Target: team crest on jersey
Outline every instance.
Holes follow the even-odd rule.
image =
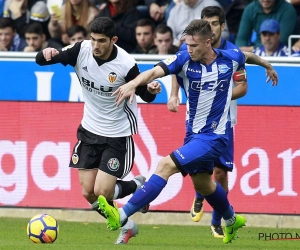
[[[111,158],[108,162],[107,164],[108,168],[112,171],[117,171],[119,168],[120,164],[118,159],[116,158]]]
[[[75,152],[72,156],[72,160],[73,164],[77,165],[75,164],[77,164],[79,160],[79,157]]]
[[[167,65],[169,65],[177,59],[177,56],[175,55],[173,56],[168,58],[162,61]]]
[[[75,43],[73,44],[71,44],[63,48],[62,47],[62,51],[67,51],[65,50],[69,49],[73,47]]]
[[[108,78],[110,83],[114,83],[115,82],[117,78],[117,74],[114,72],[110,72],[108,76]]]
[[[223,74],[227,72],[230,68],[225,64],[220,64],[219,66],[218,64],[218,69],[219,73]]]

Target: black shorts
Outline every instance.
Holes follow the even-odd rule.
[[[77,136],[78,142],[75,144],[69,166],[73,168],[82,169],[99,169],[113,176],[120,178],[124,178],[131,170],[133,166],[135,153],[134,146],[134,142],[132,136],[122,137],[106,137],[94,134],[90,132],[85,129],[80,125],[77,131]]]

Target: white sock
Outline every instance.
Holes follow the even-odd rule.
[[[124,208],[119,208],[120,218],[120,222],[123,223],[127,218],[127,216],[123,209]]]
[[[121,228],[125,229],[129,229],[133,228],[134,222],[132,220],[128,219],[128,220],[124,226]]]
[[[98,210],[99,205],[97,199],[95,202],[91,204],[90,202],[91,207],[95,210]]]
[[[226,225],[226,226],[230,226],[234,224],[236,220],[236,214],[234,213],[232,217],[226,220],[224,220]]]
[[[113,199],[111,200],[115,200],[118,199],[119,192],[120,190],[118,185],[116,183],[115,187],[114,196],[113,194]]]

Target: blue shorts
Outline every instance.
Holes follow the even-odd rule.
[[[185,138],[184,145],[171,153],[170,156],[176,165],[181,171],[183,175],[198,173],[204,172],[212,174],[214,165],[214,161],[218,159],[223,153],[227,146],[228,140],[227,135],[220,135],[211,133],[209,134],[203,134],[191,134]]]
[[[233,129],[231,126],[231,122],[227,122],[226,133],[228,138],[228,142],[227,146],[225,150],[222,154],[220,158],[216,160],[214,165],[219,168],[221,168],[227,171],[231,171],[230,172],[233,170],[234,154],[234,140]]]

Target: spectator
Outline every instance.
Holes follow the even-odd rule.
[[[109,17],[113,20],[116,25],[116,29],[118,40],[116,44],[125,50],[129,53],[136,47],[137,43],[135,37],[135,28],[137,23],[140,18],[140,12],[136,8],[135,4],[135,0],[108,0],[106,7],[100,12],[99,16]]]
[[[192,20],[196,19],[200,19],[200,14],[203,8],[207,7],[208,6],[217,6],[221,7],[219,3],[217,1],[213,0],[183,0],[170,11],[170,15],[167,21],[167,25],[172,29],[174,37],[174,45],[179,46],[181,45],[183,41],[182,40],[181,35],[184,29]],[[225,25],[225,29],[222,34],[222,38],[223,37],[227,39],[229,36],[227,25]]]
[[[256,55],[263,56],[288,56],[288,51],[287,46],[281,43],[280,40],[280,26],[278,22],[274,19],[267,19],[261,24],[260,29],[260,37],[262,44],[262,46],[256,48],[254,52]]]
[[[154,43],[156,46],[157,47],[150,50],[149,49],[149,54],[163,54],[161,55],[168,54],[175,54],[179,49],[177,46],[173,45],[173,36],[172,29],[168,26],[164,24],[160,24],[155,28],[154,35]]]
[[[137,44],[136,48],[132,51],[132,53],[139,54],[148,54],[150,50],[154,49],[156,47],[154,44],[154,31],[155,27],[154,24],[151,19],[140,19],[137,23],[135,30],[136,40],[137,40]]]
[[[253,51],[254,48],[261,46],[261,41],[259,36],[257,36],[256,41],[252,44],[249,45],[253,30],[257,34],[259,34],[260,26],[264,20],[269,19],[274,19],[278,21],[281,28],[281,32],[280,41],[284,44],[288,44],[288,38],[294,31],[296,27],[296,12],[293,6],[289,3],[284,0],[270,0],[266,1],[262,0],[255,0],[246,7],[243,13],[236,40],[236,44],[241,50],[246,51]]]
[[[49,30],[51,37],[57,39],[61,39],[64,44],[69,44],[68,37],[66,33],[66,30],[74,25],[78,25],[82,26],[89,31],[89,25],[99,13],[96,7],[92,5],[86,0],[66,0],[61,9],[62,14],[62,18],[60,18],[55,14],[51,14],[51,19],[49,23]]]
[[[17,31],[21,37],[24,37],[24,28],[28,23],[37,22],[41,23],[43,27],[45,34],[47,34],[47,37],[50,37],[48,30],[48,26],[50,15],[45,1],[41,0],[6,0],[5,3],[3,16],[12,18],[15,22]]]
[[[69,41],[71,45],[77,42],[80,42],[86,39],[87,37],[87,30],[83,27],[79,25],[74,25],[68,29],[67,30],[66,32],[68,36]]]
[[[44,49],[45,48],[50,47],[58,49],[61,49],[63,46],[50,38],[48,41],[46,35],[44,32],[43,28],[40,23],[33,23],[29,24],[25,27],[24,34],[27,45],[24,49],[24,52],[37,52]]]
[[[1,19],[0,17],[0,51],[23,51],[24,47],[27,45],[24,39],[20,37],[17,31],[15,22],[10,18],[6,18],[2,17]]]
[[[226,20],[228,25],[229,33],[229,41],[233,43],[235,43],[235,41],[238,31],[242,15],[245,8],[249,3],[253,1],[254,0],[233,0],[230,5],[226,8]]]
[[[173,0],[145,0],[145,3],[151,19],[154,21],[155,25],[162,24],[160,23],[166,22],[169,17],[170,10],[175,6],[175,4]]]

